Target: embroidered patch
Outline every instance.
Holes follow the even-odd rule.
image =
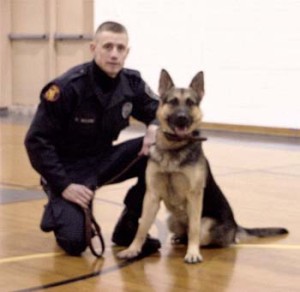
[[[159,99],[157,93],[156,95],[147,83],[145,83],[145,87],[144,89],[146,94],[151,98],[157,100]]]
[[[127,119],[130,115],[132,111],[133,105],[131,102],[127,102],[123,104],[122,111],[122,117],[125,119]]]
[[[54,84],[50,86],[44,94],[44,97],[47,101],[52,102],[56,101],[59,98],[60,94],[60,90],[58,86]]]

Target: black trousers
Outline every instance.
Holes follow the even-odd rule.
[[[128,209],[137,215],[137,219],[141,216],[142,205],[145,192],[145,170],[147,162],[147,157],[142,157],[135,162],[132,166],[123,173],[119,175],[138,155],[143,143],[143,138],[141,137],[113,146],[100,156],[70,164],[66,167],[69,174],[75,183],[83,184],[93,189],[100,187],[113,178],[117,177],[113,183],[119,182],[136,177],[137,181],[135,185],[131,187],[126,196],[124,202]],[[86,249],[87,245],[85,237],[84,212],[80,206],[64,199],[60,194],[53,194],[46,184],[44,188],[49,198],[48,204],[46,205],[44,215],[42,219],[41,226],[42,230],[47,231],[54,231],[57,242],[67,253],[74,255],[78,255]]]

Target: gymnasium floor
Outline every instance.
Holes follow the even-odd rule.
[[[162,243],[161,251],[138,261],[128,262],[117,259],[115,255],[119,248],[112,245],[110,238],[115,224],[123,208],[122,202],[124,194],[134,181],[130,181],[101,188],[97,192],[94,205],[96,218],[101,225],[106,244],[106,249],[103,259],[96,260],[88,249],[81,257],[70,257],[63,253],[56,245],[52,234],[44,233],[39,230],[39,222],[46,199],[40,189],[38,176],[30,167],[23,145],[24,136],[29,124],[29,119],[22,116],[12,115],[0,118],[0,248],[0,291],[94,291],[156,291],[160,292],[195,291],[235,292],[300,291],[300,142],[299,138],[274,138],[274,137],[206,132],[208,140],[204,145],[205,152],[210,161],[212,169],[218,183],[224,191],[234,210],[238,223],[246,227],[281,226],[289,229],[290,235],[266,240],[259,240],[222,249],[203,249],[204,262],[196,265],[189,265],[182,262],[186,247],[170,245],[170,235],[165,226],[166,210],[162,207],[151,231],[152,235],[158,237]],[[121,140],[140,135],[143,131],[136,125],[132,130],[126,130],[119,139]]]

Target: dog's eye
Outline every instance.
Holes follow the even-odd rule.
[[[186,101],[186,105],[190,107],[191,107],[196,105],[196,102],[190,98],[187,98]]]
[[[174,98],[170,100],[169,99],[167,103],[173,106],[178,106],[179,105],[179,101],[178,98]]]

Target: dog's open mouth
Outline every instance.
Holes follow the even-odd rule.
[[[183,138],[181,137],[185,137],[189,135],[189,131],[188,127],[176,127],[175,126],[174,131],[177,136]]]
[[[172,130],[175,135],[180,138],[184,138],[189,135],[191,130],[190,128],[193,122],[192,118],[189,114],[182,110],[181,110],[174,113],[168,117],[167,121],[168,125]]]

